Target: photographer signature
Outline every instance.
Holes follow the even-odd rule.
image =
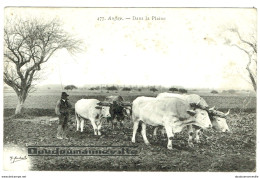
[[[13,163],[24,160],[28,159],[27,158],[26,156],[22,157],[22,156],[17,157],[19,156],[10,156],[10,162]]]

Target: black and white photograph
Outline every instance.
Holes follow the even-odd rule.
[[[256,95],[257,89],[257,8],[251,7],[216,8],[154,7],[28,7],[10,6],[4,8],[3,37],[3,149],[3,171],[19,171],[100,172],[174,172],[209,172],[213,173],[236,172],[238,178],[244,171],[249,176],[257,176],[257,133]],[[3,173],[2,178],[9,175]]]

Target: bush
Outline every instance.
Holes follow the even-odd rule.
[[[99,90],[101,88],[97,86],[98,87],[92,87],[88,90]]]
[[[154,92],[159,91],[157,89],[153,87],[154,88],[150,88],[150,91]]]
[[[187,90],[185,89],[179,89],[179,92],[182,93],[187,93]]]
[[[214,90],[212,90],[211,93],[214,94],[218,94],[218,91]]]
[[[123,90],[121,91],[131,91],[131,88],[127,87],[125,87],[121,89]]]
[[[143,90],[140,88],[137,90],[140,92]]]
[[[170,90],[168,91],[174,92],[178,91],[178,89],[173,87],[168,89]]]
[[[68,85],[63,88],[66,90],[71,90],[76,89],[78,88],[74,85]]]
[[[110,91],[113,91],[118,90],[117,87],[113,86],[105,88]]]

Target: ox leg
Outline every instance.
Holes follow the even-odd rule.
[[[120,122],[120,128],[123,128],[124,126],[124,121],[122,119]]]
[[[96,122],[97,128],[97,135],[101,135],[101,130],[102,122],[100,121],[98,122]]]
[[[83,132],[84,126],[84,119],[81,119],[80,123],[81,131],[82,132]]]
[[[98,132],[97,126],[94,120],[92,118],[91,123],[93,127],[94,133],[94,135],[96,135],[98,134]]]
[[[133,131],[132,142],[135,143],[135,139],[137,130],[138,129],[139,121],[135,121],[133,127]]]
[[[98,125],[97,129],[98,131],[98,135],[101,135],[101,125],[102,124]]]
[[[144,123],[142,123],[142,129],[141,133],[143,137],[144,141],[146,145],[150,145],[150,144],[146,136],[146,124]]]
[[[194,134],[192,125],[188,125],[187,128],[188,126],[188,133],[189,137],[188,140],[188,144],[190,147],[194,147],[194,145],[192,141],[193,141],[193,138]]]
[[[195,132],[195,138],[194,139],[196,143],[200,143],[200,140],[199,135],[201,131],[201,129],[196,129]]]
[[[77,131],[79,131],[80,121],[77,115],[77,113],[75,113],[76,123],[77,126],[75,127],[77,127],[76,130]]]
[[[161,129],[161,133],[164,137],[166,133],[166,132],[165,128],[163,128]]]
[[[172,127],[168,124],[166,124],[165,129],[167,134],[168,140],[167,148],[170,150],[174,149],[172,147],[172,142],[174,135],[172,129]]]
[[[114,118],[111,123],[112,123],[112,129],[114,130],[116,127],[117,123],[116,118]]]
[[[153,134],[154,139],[158,138],[157,137],[157,133],[158,127],[155,127]]]

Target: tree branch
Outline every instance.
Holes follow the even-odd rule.
[[[236,33],[240,40],[241,41],[244,43],[245,43],[252,47],[255,53],[257,53],[257,48],[255,44],[254,46],[254,44],[247,41],[242,38],[238,30],[236,29],[231,30]]]
[[[239,31],[236,27],[234,28],[229,28],[228,31],[232,32],[238,37],[239,41],[238,43],[234,43],[232,44],[231,38],[225,38],[226,44],[233,47],[233,46],[246,53],[248,57],[248,61],[246,67],[246,69],[249,75],[249,78],[254,89],[256,91],[257,86],[256,75],[257,71],[257,67],[255,66],[255,68],[253,71],[249,68],[252,68],[252,61],[256,62],[255,63],[255,65],[257,65],[257,59],[255,58],[257,54],[257,44],[255,40],[255,34],[251,35],[252,39],[253,42],[248,41],[243,38],[239,32]],[[244,45],[245,44],[247,45]]]

